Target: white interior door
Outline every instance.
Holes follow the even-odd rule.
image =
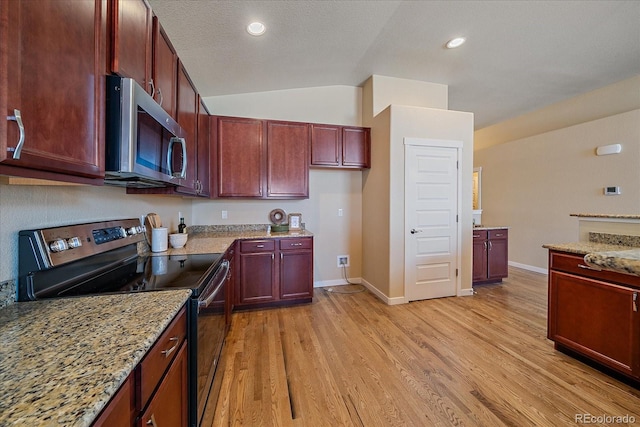
[[[457,272],[459,260],[459,229],[458,225],[459,211],[459,180],[458,159],[462,148],[442,143],[438,146],[422,145],[406,145],[409,140],[405,139],[405,298],[408,301],[457,295]],[[430,140],[416,140],[426,143]]]

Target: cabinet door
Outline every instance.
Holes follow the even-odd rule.
[[[153,97],[172,117],[176,118],[176,92],[178,65],[178,57],[169,39],[161,25],[157,17],[153,17],[153,35],[152,76],[155,91]]]
[[[549,277],[549,296],[548,337],[560,345],[580,353],[624,374],[640,378],[640,317],[636,307],[637,290],[575,275],[551,270]]]
[[[273,301],[277,299],[275,252],[249,253],[241,253],[239,255],[239,293],[237,296],[237,305],[242,305],[260,303]]]
[[[185,182],[185,186],[176,188],[178,192],[190,194],[196,194],[197,168],[197,124],[198,98],[197,93],[183,65],[180,63],[178,71],[178,88],[177,121],[184,131],[187,147],[187,170]],[[176,160],[176,163],[182,164]]]
[[[494,233],[490,232],[488,254],[488,269],[487,274],[489,279],[500,279],[508,276],[508,241],[506,237],[506,231],[490,230]],[[495,238],[495,234],[499,234],[501,235]]]
[[[152,90],[150,79],[151,71],[151,48],[152,12],[146,0],[111,0],[112,26],[112,34],[111,71],[123,77],[131,77],[150,94]]]
[[[484,239],[473,240],[473,275],[472,280],[473,282],[487,280],[487,269],[488,265],[487,260],[487,255],[488,245],[487,240]],[[475,239],[475,233],[473,238]]]
[[[117,392],[92,425],[92,427],[105,427],[118,426],[122,427],[129,426],[133,426],[136,413],[134,385],[134,376],[132,373],[125,381]]]
[[[199,196],[210,197],[210,164],[211,160],[210,145],[210,127],[211,122],[209,113],[202,99],[198,96],[198,118],[197,141],[197,179],[198,185],[197,192]]]
[[[311,165],[318,166],[340,166],[341,160],[342,135],[341,128],[338,126],[315,124],[311,124]]]
[[[309,126],[305,123],[299,123],[267,121],[267,198],[307,198],[309,194],[308,178],[309,174]]]
[[[3,113],[0,140],[0,158],[2,173],[12,174],[15,169],[18,175],[47,178],[36,171],[46,171],[91,178],[104,178],[104,115],[106,60],[106,3],[100,0],[59,0],[55,1],[0,1],[0,60],[3,64],[3,70],[0,74],[0,102]],[[20,133],[17,119],[7,121],[7,117],[15,116],[17,111],[25,130]]]
[[[216,182],[217,196],[222,197],[263,197],[263,153],[264,149],[263,142],[263,120],[223,117],[218,117],[215,128],[216,156],[215,162],[217,183]]]
[[[347,167],[368,168],[370,167],[370,130],[367,128],[350,128],[344,127],[342,135],[342,165]]]
[[[188,410],[187,401],[188,397],[187,380],[187,345],[185,342],[180,349],[166,374],[141,417],[141,425],[168,426],[186,426],[188,421]]]
[[[289,299],[310,299],[313,295],[313,239],[309,237],[304,237],[300,238],[284,238],[279,240],[280,255],[279,278],[279,297],[284,300]]]

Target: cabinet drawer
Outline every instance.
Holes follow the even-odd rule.
[[[312,239],[307,237],[308,238],[285,238],[280,240],[280,250],[288,250],[307,249],[311,249],[313,245]]]
[[[486,240],[488,235],[486,230],[474,230],[473,233],[473,239],[476,240]]]
[[[550,251],[549,258],[549,269],[562,271],[586,277],[622,284],[629,285],[635,287],[640,287],[640,277],[604,270],[598,270],[587,265],[584,260],[584,256],[581,255]]]
[[[185,341],[187,329],[186,324],[186,307],[184,307],[156,342],[139,365],[141,403],[141,407],[145,406],[148,400],[182,344]]]
[[[508,237],[508,230],[504,229],[497,229],[495,230],[488,230],[488,237],[490,240],[493,239],[507,239]]]
[[[267,252],[275,250],[275,240],[249,240],[245,241],[240,241],[240,251],[244,253],[253,252]]]

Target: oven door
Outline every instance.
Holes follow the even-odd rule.
[[[218,268],[199,298],[195,299],[193,309],[196,313],[196,336],[192,347],[194,351],[191,357],[195,359],[196,366],[192,371],[191,381],[192,381],[191,389],[196,398],[192,405],[196,406],[197,412],[193,414],[196,418],[192,425],[200,426],[203,418],[205,408],[209,405],[209,411],[215,410],[220,383],[217,387],[212,387],[214,379],[221,380],[222,375],[216,375],[219,359],[227,330],[226,315],[225,311],[228,297],[227,283],[230,267],[229,261],[224,260]],[[195,371],[196,377],[192,376]]]

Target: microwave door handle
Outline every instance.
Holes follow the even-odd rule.
[[[184,138],[172,137],[168,148],[167,159],[167,168],[170,175],[179,178],[184,179],[186,178],[187,160],[187,155],[186,142]],[[172,166],[173,162],[173,147],[176,142],[180,143],[182,147],[182,171],[178,174],[174,174]]]

